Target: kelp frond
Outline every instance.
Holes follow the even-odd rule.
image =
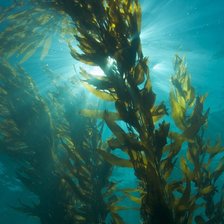
[[[1,61],[0,77],[1,81],[0,86],[1,91],[0,93],[1,101],[0,99],[1,115],[1,134],[4,141],[7,145],[7,151],[18,152],[26,153],[26,149],[29,151],[30,148],[41,148],[43,144],[45,148],[51,149],[53,146],[52,125],[50,116],[49,111],[39,94],[37,89],[33,81],[29,75],[20,67],[14,68],[5,61]],[[40,133],[43,128],[46,131],[44,136]],[[39,143],[36,145],[32,145],[35,141]]]
[[[143,54],[140,41],[141,23],[141,9],[138,0],[124,0],[120,1],[110,0],[101,1],[91,0],[78,0],[70,1],[54,0],[49,4],[45,1],[33,0],[33,2],[50,5],[53,9],[69,16],[73,22],[74,28],[70,30],[78,44],[76,48],[70,43],[71,54],[75,59],[88,65],[98,66],[104,71],[104,76],[99,78],[87,73],[83,68],[80,73],[83,77],[84,86],[91,92],[103,100],[114,101],[115,111],[82,110],[81,114],[85,116],[85,120],[82,135],[71,134],[75,128],[63,112],[61,125],[56,130],[60,147],[67,153],[61,165],[60,173],[64,184],[75,197],[78,210],[73,211],[74,217],[77,223],[91,223],[90,220],[99,221],[98,216],[94,216],[93,211],[99,211],[101,222],[110,211],[113,219],[112,223],[124,223],[117,212],[121,207],[114,205],[122,199],[110,195],[105,203],[101,191],[94,192],[92,184],[100,189],[104,186],[110,192],[108,185],[108,173],[104,177],[104,182],[99,185],[100,178],[95,171],[95,167],[100,174],[105,167],[108,172],[113,165],[133,168],[139,181],[139,198],[126,194],[130,199],[140,204],[140,214],[144,224],[166,223],[171,224],[184,224],[196,222],[198,224],[223,223],[223,196],[215,200],[216,193],[221,193],[217,183],[218,179],[223,172],[223,158],[218,162],[218,166],[214,169],[212,165],[215,157],[223,153],[223,146],[219,143],[212,145],[205,140],[202,133],[208,117],[209,110],[204,111],[204,102],[207,96],[196,96],[191,80],[183,59],[176,55],[174,66],[175,73],[172,77],[172,89],[170,93],[171,117],[179,131],[175,132],[170,129],[170,124],[162,119],[167,113],[166,105],[162,102],[156,106],[155,101],[156,96],[152,89],[148,64],[148,60]],[[88,116],[103,119],[113,134],[107,141],[109,150],[102,147],[100,134],[96,125]],[[128,159],[119,158],[112,151],[118,148],[127,154]],[[92,199],[96,197],[100,198],[98,206],[92,207]],[[179,177],[175,176],[175,167],[179,168],[180,172]],[[204,215],[196,215],[197,208],[202,210]],[[42,56],[45,56],[49,45],[47,43]],[[4,87],[0,94],[7,95]],[[4,110],[3,116],[7,115],[8,111]],[[62,111],[66,111],[62,105]],[[12,127],[12,131],[18,131]],[[24,177],[24,182],[28,181]]]
[[[37,196],[39,201],[31,205],[27,205],[21,204],[20,210],[32,215],[39,217],[42,223],[49,223],[57,221],[67,223],[64,221],[69,220],[69,212],[68,208],[72,206],[72,201],[67,192],[67,188],[63,187],[60,176],[58,176],[54,160],[55,148],[55,140],[54,129],[52,121],[52,117],[49,109],[45,102],[38,92],[36,87],[31,77],[21,68],[16,69],[2,60],[0,66],[1,90],[1,99],[0,103],[3,114],[1,114],[1,128],[0,126],[1,139],[5,146],[1,149],[3,153],[8,153],[14,160],[20,164],[17,173],[17,178],[24,184],[26,188]]]
[[[196,180],[184,157],[178,160],[178,156],[182,153],[183,143],[187,142],[189,147],[195,144],[199,132],[207,121],[208,111],[204,112],[203,107],[205,96],[195,96],[195,91],[191,84],[190,77],[182,60],[177,56],[175,62],[175,74],[172,78],[173,89],[170,95],[173,121],[182,132],[178,133],[171,132],[169,124],[160,120],[168,112],[164,104],[155,105],[155,98],[149,74],[148,61],[143,55],[139,36],[140,30],[141,13],[138,1],[124,1],[116,2],[107,0],[102,4],[97,1],[78,1],[67,3],[58,0],[60,6],[72,19],[75,25],[74,34],[81,52],[71,47],[71,55],[76,59],[86,64],[99,66],[104,72],[105,76],[101,79],[81,71],[89,90],[106,101],[106,97],[100,94],[106,92],[108,97],[114,97],[116,111],[119,115],[119,119],[127,125],[126,129],[120,126],[119,122],[111,116],[110,112],[91,112],[102,117],[114,135],[108,142],[112,149],[119,148],[129,155],[130,161],[117,158],[112,154],[100,150],[104,158],[112,164],[131,167],[131,162],[142,189],[141,200],[141,215],[144,223],[191,223],[193,219],[193,213],[199,206],[196,201],[201,197],[201,193],[192,192],[192,185]],[[178,161],[183,175],[179,179],[171,181],[173,172]],[[199,192],[210,193],[213,187],[207,185],[205,189],[198,189]],[[180,192],[180,197],[175,197],[175,192]],[[200,165],[194,163],[195,167]],[[92,114],[89,112],[84,115]]]
[[[177,127],[184,131],[184,135],[188,138],[194,137],[198,132],[199,130],[206,122],[209,110],[207,110],[203,115],[203,104],[206,96],[200,96],[196,97],[194,88],[191,85],[190,77],[184,64],[184,61],[180,57],[176,56],[174,64],[175,73],[172,77],[173,90],[170,93],[170,102],[172,109],[172,116]]]
[[[102,139],[103,123],[97,124],[95,119],[86,118],[79,115],[78,99],[74,102],[74,95],[68,95],[68,88],[61,88],[58,86],[58,90],[60,91],[60,95],[57,94],[57,90],[51,94],[50,102],[54,102],[54,109],[52,112],[56,115],[55,120],[58,120],[56,127],[57,134],[60,139],[59,143],[65,154],[62,158],[58,160],[58,165],[60,169],[60,173],[66,185],[70,187],[70,191],[77,203],[77,209],[72,211],[74,215],[78,212],[80,220],[76,220],[76,223],[106,223],[106,219],[109,214],[113,220],[113,215],[122,220],[117,212],[123,208],[116,205],[121,199],[115,195],[116,188],[116,184],[109,180],[112,170],[112,166],[102,158],[98,152],[98,148],[104,149],[105,154],[108,150],[107,146],[105,149]]]
[[[120,220],[123,219],[116,213],[124,208],[117,205],[120,200],[114,193],[116,188],[111,188],[112,183],[109,179],[111,174],[112,168],[97,152],[97,148],[101,146],[102,124],[97,125],[95,121],[90,119],[84,119],[77,114],[76,120],[71,116],[77,108],[76,101],[72,105],[63,99],[71,97],[65,88],[59,96],[56,91],[59,86],[53,92],[49,93],[47,98],[40,96],[31,77],[21,68],[15,69],[7,63],[3,61],[0,65],[1,69],[0,75],[1,79],[1,112],[0,127],[2,151],[12,156],[15,160],[21,164],[16,177],[33,193],[38,197],[38,201],[31,205],[27,205],[21,202],[21,206],[17,210],[24,212],[29,215],[36,216],[40,218],[41,223],[94,223],[92,224],[104,223],[108,215],[115,216]]]
[[[62,11],[57,11],[52,8],[44,8],[41,4],[36,2],[35,4],[28,0],[20,1],[15,3],[9,7],[3,8],[1,12],[1,16],[0,21],[1,25],[0,42],[1,40],[0,54],[7,59],[13,56],[19,57],[19,63],[23,63],[33,56],[37,51],[40,56],[40,60],[43,60],[48,54],[52,44],[52,40],[55,34],[59,34],[62,40],[66,41],[71,38],[72,25],[69,17],[65,15]]]

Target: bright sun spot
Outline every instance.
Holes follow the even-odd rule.
[[[105,76],[105,74],[103,70],[98,66],[93,66],[95,67],[90,66],[86,66],[85,70],[89,73],[94,76]],[[110,68],[115,65],[116,61],[116,60],[110,57],[108,57],[107,60],[107,68]]]
[[[116,60],[110,57],[108,57],[107,60],[107,66],[110,67],[115,63],[116,63]]]
[[[105,76],[105,75],[102,69],[98,66],[93,66],[95,67],[92,67],[89,71],[90,74],[96,76]]]
[[[161,62],[162,63],[158,63],[154,65],[152,69],[157,72],[159,73],[163,72],[167,70],[167,65],[165,63]]]

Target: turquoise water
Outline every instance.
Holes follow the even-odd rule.
[[[141,1],[143,16],[141,37],[144,55],[149,57],[151,74],[154,91],[157,95],[157,101],[164,100],[168,105],[168,95],[170,87],[170,77],[173,72],[173,60],[175,53],[186,57],[187,65],[192,77],[193,84],[199,94],[209,93],[205,106],[210,107],[209,124],[207,135],[214,141],[218,134],[224,143],[224,106],[223,102],[224,96],[224,4],[222,0],[211,1],[207,0],[191,0],[187,1],[181,0],[146,0]],[[9,205],[16,205],[21,197],[25,201],[31,201],[35,199],[15,177],[14,173],[16,169],[16,165],[7,157],[1,155],[0,162],[0,208],[0,223],[33,224],[39,223],[38,219],[26,216],[9,208]],[[22,65],[37,83],[39,90],[43,95],[48,89],[48,79],[39,68],[43,69],[46,65],[60,75],[61,82],[67,82],[74,73],[74,64],[78,71],[79,64],[70,56],[68,48],[65,43],[58,41],[56,34],[48,55],[43,61],[39,60],[38,52],[31,58]],[[124,185],[135,186],[136,182],[133,173],[126,169],[116,168],[113,173],[112,179],[119,181],[123,180],[120,185]],[[123,215],[128,224],[134,224],[138,222],[139,218],[137,212],[131,213],[125,212]],[[89,94],[86,100],[87,104],[95,104],[100,103],[99,107],[110,108],[111,105],[101,103]],[[0,0],[0,5],[6,5],[6,1]],[[78,88],[73,91],[79,93],[83,91]],[[13,58],[11,62],[16,63],[19,59]],[[104,137],[108,136],[107,132]]]

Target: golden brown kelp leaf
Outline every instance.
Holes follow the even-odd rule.
[[[207,121],[209,110],[209,108],[203,115],[203,109],[204,97],[197,97],[196,100],[194,107],[193,113],[192,114],[187,121],[189,123],[188,127],[184,130],[184,135],[188,138],[193,138],[198,133],[200,129]]]
[[[155,123],[159,120],[165,115],[168,115],[167,109],[164,103],[163,102],[161,103],[157,106],[153,106],[153,109],[152,107],[151,111],[153,118],[153,122]]]
[[[115,224],[125,224],[124,220],[117,214],[116,213],[112,213],[112,217],[113,219],[112,223]]]
[[[103,100],[110,101],[114,101],[116,100],[116,96],[114,96],[110,93],[100,90],[98,90],[94,87],[85,82],[82,83],[85,88],[90,92],[92,93],[99,98]]]
[[[103,158],[104,159],[112,165],[116,166],[125,167],[129,167],[129,168],[133,167],[133,166],[130,160],[123,159],[117,156],[112,154],[112,153],[107,152],[103,150],[98,149],[98,151]]]
[[[221,139],[217,139],[215,144],[213,145],[212,146],[208,140],[208,144],[206,145],[207,149],[206,147],[206,152],[209,153],[209,159],[211,159],[218,154],[223,152],[224,150],[224,146],[222,144]]]
[[[129,192],[125,192],[125,191],[124,189],[124,193],[127,197],[128,198],[133,202],[135,202],[137,204],[141,204],[141,198],[133,195]]]

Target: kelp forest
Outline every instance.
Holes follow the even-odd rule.
[[[204,107],[207,95],[199,95],[193,85],[186,64],[185,58],[174,53],[173,72],[171,79],[168,105],[163,101],[159,102],[156,98],[159,93],[154,92],[153,83],[150,78],[149,58],[143,54],[140,37],[142,17],[140,1],[136,0],[50,0],[20,0],[1,6],[0,63],[0,153],[6,155],[17,165],[15,176],[36,198],[32,203],[25,203],[21,197],[19,206],[10,205],[13,210],[38,218],[41,224],[129,224],[125,217],[134,212],[139,216],[138,224],[224,224],[224,187],[220,180],[224,170],[224,148],[222,140],[212,142],[205,134],[208,127],[209,108]],[[58,75],[49,66],[42,70],[37,67],[40,77],[43,72],[48,73],[48,84],[51,88],[43,93],[30,73],[23,67],[23,63],[36,57],[44,61],[54,43],[52,35],[56,33],[67,44],[74,61],[81,63],[81,68],[75,69],[72,78],[63,83],[59,82]],[[113,176],[114,169],[118,168],[130,170],[136,180],[136,186],[122,185]],[[85,94],[78,94],[73,90],[81,85],[86,93],[91,94],[101,102],[110,103],[110,108],[100,108],[93,104],[87,106],[83,102],[88,100]],[[85,66],[93,67],[98,66],[103,72],[102,76],[93,75]],[[214,166],[214,160],[220,158]],[[13,63],[16,57],[18,63]],[[126,172],[121,178],[126,178]]]

